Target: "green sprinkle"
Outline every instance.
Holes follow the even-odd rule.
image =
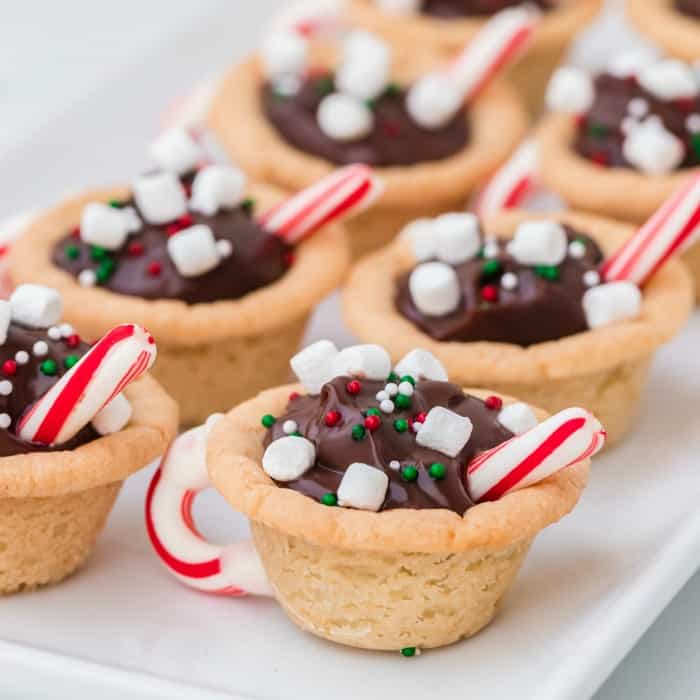
[[[411,407],[412,402],[411,397],[407,396],[403,394],[399,394],[394,397],[394,403],[397,409],[407,409]]]
[[[428,472],[430,477],[436,480],[442,480],[446,475],[446,468],[444,464],[440,463],[433,463],[429,468]]]
[[[120,201],[115,199],[113,199],[108,202],[110,207],[117,208],[121,208],[125,205]]]
[[[298,437],[302,437],[302,435],[298,430],[291,433],[290,436]]]
[[[265,414],[261,420],[262,425],[266,428],[271,428],[275,424],[277,419],[273,415],[269,414]]]
[[[535,273],[539,276],[550,281],[555,281],[559,279],[559,268],[555,266],[537,265],[539,266],[535,266]]]
[[[66,257],[71,260],[75,260],[80,257],[80,248],[76,245],[67,245],[64,250]]]
[[[604,138],[608,132],[608,128],[604,124],[595,122],[590,124],[588,128],[591,136],[595,138]]]
[[[96,272],[96,277],[99,282],[103,283],[109,280],[114,271],[116,267],[116,263],[110,259],[104,259],[100,264]]]
[[[68,355],[63,362],[65,368],[70,369],[80,360],[79,356],[75,355]]]
[[[336,494],[331,492],[327,492],[321,497],[320,501],[323,505],[330,506],[336,506],[338,501]]]
[[[367,99],[369,100],[365,100],[365,104],[368,109],[372,111],[376,109],[378,101],[377,99]]]
[[[391,372],[388,377],[387,379],[387,383],[398,383],[399,378],[397,374],[393,372]]]
[[[381,412],[379,409],[375,408],[370,408],[366,410],[365,414],[366,416],[370,416],[372,415],[381,417]]]
[[[409,375],[405,375],[400,378],[400,382],[398,383],[407,382],[411,384],[411,385],[415,386],[416,382],[413,376]]]
[[[361,441],[365,438],[366,430],[364,426],[358,424],[353,427],[351,433],[353,440],[357,441]]]
[[[319,95],[324,96],[331,94],[334,90],[334,82],[331,76],[324,76],[316,81],[315,85],[315,89]]]
[[[401,92],[401,88],[397,83],[391,82],[387,86],[383,94],[385,96],[390,97],[399,95]]]
[[[494,276],[498,274],[502,271],[502,266],[500,261],[496,259],[490,259],[483,264],[482,271],[485,276]]]
[[[695,152],[696,156],[700,158],[700,132],[694,133],[691,137],[691,144]]]
[[[53,376],[57,374],[58,368],[56,361],[52,359],[46,359],[41,363],[40,368],[43,374],[49,376]]]
[[[105,248],[98,246],[90,246],[90,256],[93,261],[98,262],[103,261],[107,256],[107,252]]]
[[[394,421],[394,429],[399,433],[405,433],[408,429],[409,425],[407,420],[403,419],[399,419]]]
[[[246,198],[242,203],[242,208],[246,213],[251,214],[253,213],[257,201],[253,198]]]
[[[417,650],[415,647],[407,647],[400,650],[401,655],[405,657],[410,658],[416,656]]]
[[[401,476],[404,481],[411,482],[415,482],[418,477],[418,469],[413,465],[406,465],[401,471]]]

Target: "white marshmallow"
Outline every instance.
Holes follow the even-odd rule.
[[[273,80],[289,75],[300,75],[305,71],[308,59],[308,42],[297,32],[290,30],[278,30],[267,35],[262,43],[261,54],[265,76]]]
[[[290,365],[298,380],[310,394],[315,395],[319,394],[324,384],[334,378],[333,361],[338,354],[338,350],[334,343],[328,340],[320,340],[305,348],[291,358]]]
[[[180,175],[184,174],[195,169],[198,163],[204,159],[204,152],[201,146],[183,126],[176,126],[165,130],[149,147],[149,155],[160,169]]]
[[[129,223],[127,218],[120,209],[115,208],[103,203],[93,202],[86,205],[82,210],[80,228],[81,239],[88,244],[101,247],[110,250],[117,250],[123,246],[129,234]]]
[[[375,0],[375,3],[379,9],[387,13],[400,14],[410,14],[418,12],[421,7],[421,0]]]
[[[337,491],[338,505],[371,511],[379,511],[385,499],[389,483],[388,475],[383,471],[367,464],[357,462],[349,465],[344,474]]]
[[[364,30],[356,29],[349,32],[343,42],[342,53],[342,62],[350,61],[367,56],[371,56],[374,62],[379,63],[383,61],[387,63],[391,62],[391,50],[388,44],[374,33]]]
[[[6,342],[8,329],[11,321],[12,312],[10,303],[4,300],[0,300],[0,345],[2,345]]]
[[[638,80],[641,86],[661,100],[668,101],[695,97],[700,91],[700,85],[691,67],[682,61],[674,59],[666,59],[654,63],[644,68],[638,75]]]
[[[436,255],[442,261],[453,265],[457,265],[473,258],[478,254],[481,244],[480,230],[478,218],[474,214],[463,212],[465,213],[448,213],[437,217],[433,222],[436,241]]]
[[[414,349],[405,355],[395,367],[395,373],[400,376],[411,376],[416,380],[448,381],[448,376],[447,371],[439,360],[428,351],[421,349]]]
[[[419,445],[435,450],[453,458],[457,456],[470,439],[473,429],[472,421],[468,417],[464,417],[444,407],[436,406],[429,411],[416,437],[416,441]]]
[[[93,418],[92,425],[97,432],[101,435],[107,435],[118,432],[127,425],[132,415],[132,407],[129,401],[123,393],[119,393]]]
[[[409,289],[413,303],[425,315],[440,316],[449,314],[458,307],[461,296],[461,292],[457,275],[453,267],[441,262],[428,262],[419,264],[412,272],[409,279]]]
[[[335,79],[335,86],[338,91],[356,98],[362,101],[373,99],[383,93],[390,79],[391,57],[391,52],[387,44],[368,32],[353,31],[345,42],[343,60],[336,70]]]
[[[371,132],[374,124],[374,115],[364,102],[352,96],[339,93],[334,93],[323,98],[317,110],[317,120],[320,128],[329,138],[343,142],[357,140]]]
[[[623,142],[623,153],[627,161],[642,172],[651,175],[663,175],[675,170],[683,160],[685,153],[685,147],[682,141],[664,127],[660,120],[650,117],[630,131]]]
[[[211,165],[200,170],[196,175],[192,184],[192,196],[190,202],[190,208],[207,216],[214,216],[221,209],[234,208],[242,202],[245,196],[247,181],[245,174],[239,168],[223,165]]]
[[[296,436],[286,436],[273,441],[266,449],[263,455],[262,462],[263,469],[269,476],[277,481],[289,481],[299,478],[310,468],[314,465],[316,457],[315,445],[305,438]]]
[[[524,403],[519,402],[505,406],[499,413],[498,420],[500,424],[515,435],[520,435],[528,431],[537,426],[539,422],[534,412],[531,407]]]
[[[508,246],[509,253],[520,263],[526,265],[539,265],[556,266],[562,263],[567,254],[568,242],[565,230],[558,222],[550,221],[528,221],[519,225],[514,238]]]
[[[47,328],[56,324],[61,318],[63,303],[61,296],[56,290],[45,286],[32,284],[23,284],[16,288],[10,297],[11,315],[12,320],[33,328]]]
[[[579,114],[586,113],[593,103],[595,92],[592,78],[586,71],[573,67],[562,67],[557,70],[549,81],[546,93],[546,105],[549,110],[571,114]]]
[[[135,201],[144,218],[150,223],[158,225],[170,222],[184,215],[188,209],[184,190],[176,175],[164,172],[153,174],[143,175],[136,180],[133,185],[133,193]]]
[[[641,310],[642,296],[638,287],[631,282],[620,281],[602,284],[587,290],[584,295],[582,302],[585,315],[590,328],[596,328],[620,321],[638,317]]]
[[[391,370],[391,360],[387,351],[379,345],[363,344],[348,347],[340,351],[333,360],[332,365],[334,376],[350,376],[362,379],[379,380],[386,380]]]
[[[650,46],[646,46],[624,51],[614,56],[607,68],[607,72],[619,78],[626,78],[638,75],[643,70],[659,60],[659,51]]]
[[[179,274],[185,277],[196,277],[202,275],[218,266],[221,259],[214,235],[210,227],[201,223],[182,230],[167,239],[167,248],[169,255]]]
[[[444,127],[453,118],[460,108],[463,101],[463,96],[457,87],[447,75],[440,73],[434,73],[423,76],[409,89],[406,98],[406,108],[414,122],[425,129],[435,130]]]
[[[419,262],[423,262],[437,256],[437,242],[435,231],[434,220],[427,218],[422,218],[411,222],[405,226],[399,234],[402,240],[406,241],[410,247],[414,258]]]

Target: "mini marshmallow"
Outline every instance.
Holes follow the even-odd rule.
[[[638,75],[638,80],[641,86],[660,100],[669,101],[679,99],[696,97],[700,91],[700,85],[694,72],[690,66],[682,61],[674,59],[666,59],[654,63],[644,68]]]
[[[31,284],[23,284],[16,288],[10,297],[11,315],[12,320],[32,328],[47,328],[54,325],[60,320],[63,308],[63,302],[59,293],[55,290],[46,286]]]
[[[379,511],[385,499],[389,483],[388,475],[383,471],[367,464],[356,462],[349,465],[344,474],[337,491],[338,505],[376,512]]]
[[[528,431],[537,426],[539,422],[534,412],[531,407],[524,403],[519,402],[505,406],[499,413],[498,420],[501,425],[515,435],[520,435]]]
[[[468,417],[464,417],[444,407],[435,406],[428,413],[416,437],[416,442],[420,445],[439,452],[453,458],[457,456],[470,439],[473,429],[472,421]]]
[[[454,269],[450,266],[441,262],[428,262],[418,265],[412,272],[409,279],[409,289],[412,301],[418,310],[427,315],[436,316],[446,315],[454,311],[459,305],[461,294],[458,277]]]
[[[166,172],[153,174],[143,175],[136,180],[133,185],[133,193],[135,201],[144,218],[151,224],[164,224],[183,216],[187,210],[187,204],[184,190],[176,175]]]
[[[356,29],[349,32],[343,42],[342,51],[342,61],[344,62],[367,56],[371,56],[373,61],[379,63],[383,60],[388,63],[391,59],[391,50],[387,42],[382,39],[375,34],[366,30]]]
[[[10,302],[4,300],[0,300],[0,345],[2,345],[6,342],[8,329],[11,321],[12,313]]]
[[[602,284],[587,290],[583,297],[582,303],[588,326],[593,329],[620,321],[638,317],[641,311],[642,295],[638,287],[629,281],[619,281]]]
[[[411,222],[405,226],[399,234],[402,240],[407,241],[414,257],[419,262],[423,262],[437,256],[437,242],[435,231],[434,220],[427,218],[422,218]]]
[[[478,219],[474,214],[463,212],[465,213],[448,213],[437,217],[433,223],[436,241],[436,255],[442,261],[453,265],[457,265],[473,258],[477,255],[481,246],[480,228]]]
[[[332,360],[333,376],[350,376],[362,379],[379,380],[386,380],[391,370],[391,360],[387,351],[379,345],[363,344],[348,347],[339,352]]]
[[[97,432],[101,435],[108,435],[118,432],[126,426],[131,418],[132,414],[132,407],[129,401],[123,393],[119,393],[93,418],[92,425]]]
[[[649,117],[628,133],[623,143],[623,154],[629,163],[644,173],[651,175],[662,175],[673,171],[681,164],[685,155],[685,147],[682,141],[664,127],[660,120]]]
[[[195,169],[204,157],[204,152],[200,145],[184,127],[176,126],[165,130],[149,147],[149,155],[160,169],[180,175],[184,174]]]
[[[557,221],[528,221],[519,225],[514,238],[508,246],[509,253],[520,263],[526,265],[539,265],[556,266],[562,263],[567,254],[568,242],[565,230]]]
[[[638,75],[643,70],[659,60],[659,51],[650,46],[645,46],[621,52],[614,56],[607,68],[607,72],[616,77],[623,79]]]
[[[421,0],[375,0],[375,3],[379,9],[385,12],[395,14],[401,14],[405,15],[415,13],[419,11],[421,7]]]
[[[582,114],[587,112],[593,103],[595,92],[592,78],[586,71],[573,67],[562,67],[556,71],[549,82],[546,93],[546,106],[552,111],[573,114]]]
[[[202,275],[218,266],[221,259],[211,227],[202,224],[198,224],[182,230],[171,236],[167,240],[167,248],[169,255],[179,274],[185,277],[196,277]]]
[[[245,196],[247,181],[245,174],[239,168],[223,165],[211,165],[200,170],[195,177],[192,184],[192,196],[190,202],[190,208],[207,216],[214,216],[221,209],[230,209],[239,205],[243,200]]]
[[[363,101],[352,96],[339,93],[334,93],[323,98],[317,110],[317,119],[319,127],[329,138],[342,142],[358,140],[370,133],[374,125],[374,115]]]
[[[411,376],[417,380],[448,381],[448,376],[447,372],[442,364],[434,355],[427,351],[422,349],[414,349],[405,355],[394,368],[395,373],[400,376]]]
[[[315,464],[316,452],[314,444],[305,438],[296,436],[286,436],[273,441],[266,449],[263,455],[262,462],[263,469],[272,479],[283,482],[295,480],[300,477]]]
[[[406,108],[414,122],[425,129],[434,130],[444,127],[451,121],[461,107],[464,98],[458,88],[448,76],[442,73],[432,73],[422,77],[411,87],[406,96]]]
[[[305,348],[291,358],[290,365],[298,380],[311,395],[318,395],[325,384],[334,378],[333,361],[339,353],[335,344],[328,340],[321,340]]]
[[[278,30],[267,35],[262,43],[261,51],[264,73],[270,79],[275,80],[288,75],[302,75],[306,69],[308,58],[308,42],[297,32],[290,30]]]
[[[387,44],[370,33],[362,31],[353,31],[345,42],[343,60],[336,70],[335,79],[335,87],[340,92],[356,98],[362,101],[374,99],[384,92],[390,79],[391,57],[391,52]]]
[[[103,203],[93,202],[86,205],[82,210],[80,228],[81,239],[86,243],[104,248],[108,250],[117,250],[123,246],[129,234],[129,222],[121,210]]]

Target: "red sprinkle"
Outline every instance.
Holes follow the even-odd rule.
[[[178,219],[178,223],[179,223],[181,227],[188,227],[192,225],[193,223],[193,219],[191,215],[189,214],[185,214]]]
[[[300,394],[297,392],[291,392],[289,396],[289,401],[293,401],[299,398]]]
[[[162,271],[162,267],[161,263],[157,261],[153,261],[148,265],[147,269],[148,275],[156,277],[160,275]]]
[[[427,417],[427,413],[425,412],[421,412],[417,414],[416,414],[413,419],[414,422],[423,423]]]
[[[498,301],[499,296],[499,292],[498,288],[494,285],[486,285],[481,288],[481,296],[484,301],[489,302],[494,302]]]
[[[166,233],[168,236],[172,236],[179,232],[180,231],[182,227],[177,223],[173,223],[166,225],[165,229]]]
[[[136,241],[129,243],[128,249],[128,253],[133,256],[141,256],[144,252],[144,247],[142,243]]]
[[[503,405],[503,401],[500,397],[493,395],[487,397],[484,401],[486,407],[490,410],[500,410]]]
[[[381,421],[379,416],[373,415],[368,415],[364,420],[364,425],[368,430],[372,432],[378,429],[381,425]]]
[[[80,344],[81,340],[80,336],[77,334],[72,334],[66,338],[66,343],[69,348],[75,348]]]
[[[356,395],[360,393],[362,386],[359,380],[352,380],[346,384],[346,389],[348,393],[352,395]]]
[[[333,410],[325,414],[324,421],[326,426],[330,427],[334,427],[339,424],[342,418],[341,412]]]
[[[600,152],[594,152],[591,156],[591,160],[596,164],[600,166],[604,166],[604,167],[609,165],[609,160],[608,155],[604,152],[598,151]]]
[[[12,376],[16,374],[17,368],[17,363],[13,360],[7,360],[3,363],[2,368],[3,374],[6,376]]]
[[[80,239],[81,233],[80,234],[80,229],[81,228],[77,227],[72,230],[70,236],[76,239]]]

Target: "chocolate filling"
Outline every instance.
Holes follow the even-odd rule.
[[[399,312],[424,332],[436,340],[469,342],[478,341],[504,342],[525,346],[557,339],[588,330],[581,302],[587,288],[583,279],[584,273],[597,269],[604,256],[594,240],[565,226],[569,241],[580,241],[585,247],[585,254],[579,258],[567,256],[559,267],[536,267],[519,264],[506,250],[507,241],[498,241],[498,254],[487,259],[482,256],[454,267],[460,283],[462,297],[458,309],[446,316],[427,316],[414,305],[409,288],[410,271],[399,277],[396,290],[395,303]],[[517,275],[517,286],[513,289],[502,288],[501,281],[506,272]]]
[[[440,18],[449,19],[473,16],[486,16],[494,14],[504,9],[524,4],[522,0],[423,0],[421,12]],[[551,0],[531,0],[534,4],[545,10],[553,7],[555,3]]]
[[[98,278],[98,285],[118,294],[149,299],[176,299],[192,304],[234,299],[272,283],[282,277],[290,262],[291,248],[278,237],[267,233],[252,217],[253,202],[249,201],[234,209],[222,210],[212,217],[190,211],[182,220],[165,225],[150,225],[143,219],[143,228],[130,236],[120,250],[110,251],[81,242],[79,230],[67,235],[55,245],[52,258],[54,264],[76,277],[85,269],[96,271]],[[234,251],[216,267],[203,275],[185,278],[179,274],[167,251],[167,238],[172,233],[195,224],[207,224],[217,240],[229,240]],[[138,208],[132,200],[114,204]],[[193,180],[191,176],[183,178],[183,184],[188,188]]]
[[[335,91],[332,74],[308,77],[293,96],[284,96],[273,84],[265,83],[262,87],[261,100],[266,117],[287,142],[302,151],[339,165],[362,163],[375,166],[407,166],[422,162],[441,160],[457,153],[465,147],[469,139],[469,127],[465,110],[461,109],[447,125],[437,130],[424,130],[412,120],[405,106],[405,91],[393,85],[371,104],[375,119],[374,129],[366,137],[350,142],[336,141],[325,134],[318,125],[316,114],[322,99]]]
[[[498,410],[490,410],[482,400],[465,394],[461,388],[448,382],[424,381],[417,382],[408,408],[389,414],[379,412],[380,425],[375,431],[365,430],[362,438],[353,437],[353,427],[364,425],[367,409],[378,409],[377,392],[384,389],[386,382],[362,380],[360,392],[354,395],[347,390],[350,377],[337,377],[323,387],[320,396],[292,396],[285,412],[265,435],[264,445],[284,436],[283,423],[288,420],[296,421],[299,433],[316,445],[317,463],[299,479],[278,484],[320,501],[326,493],[336,494],[346,468],[356,461],[382,469],[389,478],[389,486],[382,510],[401,508],[446,508],[461,514],[474,504],[463,483],[464,470],[475,456],[513,437],[512,433],[498,423]],[[413,429],[395,421],[410,421],[421,412],[426,413],[436,406],[441,406],[473,420],[473,433],[462,451],[454,458],[419,445]],[[432,478],[429,472],[431,465],[438,463],[445,466],[443,479]],[[326,416],[331,412],[338,412],[341,417],[339,422],[331,427],[326,424]],[[405,479],[409,465],[417,469],[417,479],[410,481]],[[399,470],[389,466],[394,460],[400,464]]]
[[[99,436],[92,427],[87,426],[68,442],[54,448],[25,441],[15,435],[17,423],[29,408],[58,381],[72,363],[84,355],[90,347],[75,336],[54,340],[48,337],[46,329],[32,329],[14,322],[9,325],[6,342],[0,347],[0,380],[9,382],[12,386],[10,394],[0,396],[0,414],[8,414],[12,420],[8,428],[0,429],[0,457],[39,451],[69,450],[95,439]],[[43,340],[48,346],[48,353],[39,357],[33,353],[34,344]],[[29,360],[24,364],[16,361],[16,354],[22,351],[27,352]]]
[[[675,0],[675,5],[677,10],[685,14],[696,18],[700,18],[700,0]]]
[[[685,126],[689,115],[700,113],[700,96],[688,100],[662,101],[647,91],[633,78],[624,79],[608,74],[602,74],[595,79],[595,99],[593,105],[580,123],[574,146],[576,151],[582,156],[603,166],[633,168],[623,155],[624,135],[622,129],[623,120],[630,116],[629,107],[631,100],[642,99],[649,105],[648,115],[656,115],[662,120],[664,127],[686,144],[686,155],[680,167],[684,168],[700,166],[700,134],[690,134]]]

